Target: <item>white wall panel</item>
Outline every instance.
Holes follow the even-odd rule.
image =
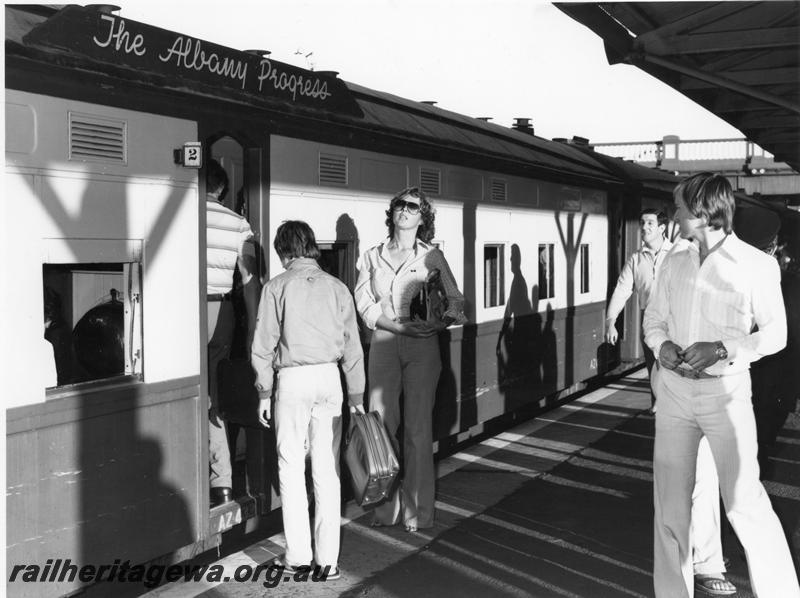
[[[199,260],[197,171],[174,165],[172,150],[198,137],[194,122],[7,90],[7,101],[35,115],[30,121],[36,123],[35,140],[28,139],[32,132],[26,126],[24,142],[10,147],[32,149],[27,153],[6,153],[4,202],[13,201],[12,218],[2,218],[2,254],[14,258],[4,260],[2,313],[16,315],[6,322],[3,336],[2,380],[6,408],[44,401],[44,390],[37,364],[43,331],[42,266],[48,239],[83,239],[82,251],[91,246],[91,239],[139,240],[143,245],[144,376],[147,383],[200,374],[198,279]],[[68,161],[68,113],[72,111],[126,121],[128,134],[127,165]],[[103,261],[100,242],[97,261]]]
[[[521,274],[525,279],[529,301],[535,286],[537,290],[531,308],[544,312],[549,306],[553,309],[605,300],[607,224],[605,194],[597,190],[571,187],[505,175],[501,177],[508,182],[509,200],[501,203],[480,199],[480,192],[497,173],[396,156],[273,136],[271,167],[271,220],[270,243],[275,230],[282,220],[296,218],[307,220],[321,241],[335,241],[335,222],[344,215],[351,219],[358,236],[360,253],[386,238],[385,211],[391,197],[398,189],[374,190],[380,183],[380,171],[391,174],[397,188],[398,173],[406,172],[410,186],[416,184],[420,166],[441,169],[444,185],[441,196],[432,198],[437,211],[435,240],[440,243],[462,290],[467,267],[474,269],[476,297],[467,298],[474,303],[477,323],[504,318],[506,305],[484,308],[484,278],[483,249],[486,244],[504,244],[505,296],[507,301],[513,278],[510,263],[512,244],[518,244],[521,258]],[[573,245],[583,217],[586,222],[580,242],[591,245],[590,293],[579,294],[579,262],[575,262],[575,291],[573,299],[567,296],[567,258],[558,227],[566,238],[572,221]],[[347,157],[349,170],[347,188],[321,187],[316,174],[319,153],[330,153]],[[554,244],[555,297],[538,301],[538,244]],[[465,265],[464,209],[463,196],[471,210],[475,206],[475,263]],[[559,212],[541,208],[540,204],[560,206],[563,194],[584,212]],[[272,275],[281,269],[275,255],[271,259]]]

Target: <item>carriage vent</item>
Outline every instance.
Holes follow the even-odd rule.
[[[75,161],[108,162],[127,164],[127,122],[119,121],[69,112],[69,159]]]
[[[492,178],[490,182],[490,199],[493,201],[507,201],[507,184],[505,180]]]
[[[441,170],[434,168],[428,168],[422,167],[420,170],[420,187],[423,192],[433,195],[441,195]]]
[[[319,153],[319,185],[347,186],[348,182],[348,161],[347,156]]]

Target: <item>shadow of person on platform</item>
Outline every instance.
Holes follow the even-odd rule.
[[[552,305],[548,302],[546,309],[546,314],[544,324],[541,333],[540,346],[541,344],[541,387],[545,395],[555,392],[558,387],[558,364],[557,341],[556,333],[554,329],[554,311]]]

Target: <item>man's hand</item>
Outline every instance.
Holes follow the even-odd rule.
[[[615,321],[609,321],[606,326],[605,338],[606,342],[610,343],[611,345],[615,345],[618,339],[618,332],[615,325]]]
[[[349,409],[350,413],[356,413],[365,414],[365,412],[363,404],[361,404],[354,406],[350,406]]]
[[[661,346],[658,359],[660,364],[666,368],[672,370],[676,368],[683,360],[681,352],[681,347],[671,341],[665,341]]]
[[[681,352],[681,358],[693,369],[697,371],[701,371],[718,362],[717,351],[716,353],[717,345],[713,342],[698,342],[691,345]]]
[[[271,401],[269,398],[259,399],[258,410],[258,419],[262,426],[268,428],[270,427],[271,411]]]
[[[210,423],[216,427],[220,428],[223,426],[223,422],[216,408],[211,406],[209,409],[209,419]]]

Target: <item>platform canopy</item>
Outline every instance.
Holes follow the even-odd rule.
[[[776,161],[787,163],[800,172],[800,3],[791,1],[746,2],[725,1],[714,2],[555,3],[559,9],[597,34],[604,40],[606,55],[610,64],[626,63],[634,65],[669,85],[738,129],[750,140],[774,155]]]

